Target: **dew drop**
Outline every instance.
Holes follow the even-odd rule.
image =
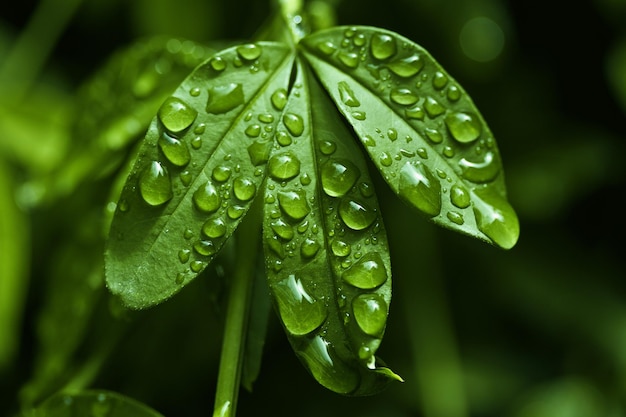
[[[438,116],[445,112],[445,108],[435,99],[431,97],[427,97],[425,102],[424,105],[426,112],[427,113],[429,117],[433,118]]]
[[[292,142],[291,136],[286,132],[284,131],[280,131],[276,133],[276,139],[279,144],[284,147],[285,146],[289,146]]]
[[[280,207],[287,216],[294,220],[301,220],[305,218],[311,210],[306,200],[306,193],[302,190],[298,190],[296,191],[292,191],[278,192],[278,199]]]
[[[202,138],[198,136],[198,137],[193,138],[191,141],[191,145],[193,149],[197,150],[201,148],[202,144]]]
[[[459,88],[453,85],[447,88],[447,99],[454,102],[459,100],[461,95],[461,92]]]
[[[190,269],[194,272],[197,273],[201,272],[204,268],[205,266],[204,262],[196,260],[197,261],[193,261],[190,265]]]
[[[386,167],[392,166],[393,160],[391,156],[388,152],[382,152],[379,157],[380,164]]]
[[[215,254],[216,253],[216,249],[214,246],[212,241],[204,240],[200,240],[196,242],[195,242],[193,246],[195,251],[199,254],[203,256],[210,256]]]
[[[496,156],[493,152],[486,152],[481,159],[477,161],[473,161],[463,157],[459,162],[463,177],[468,180],[477,183],[485,183],[494,180],[500,171],[500,165]]]
[[[183,237],[187,240],[191,239],[194,235],[194,232],[190,229],[186,229],[183,233]]]
[[[360,101],[356,98],[354,93],[350,87],[345,81],[341,81],[338,85],[339,92],[341,101],[346,105],[350,107],[356,107],[360,106]]]
[[[366,120],[366,113],[361,111],[355,111],[351,113],[352,117],[357,120],[362,121]]]
[[[449,220],[454,223],[458,225],[460,225],[464,224],[464,219],[462,214],[458,212],[454,211],[450,211],[446,215]]]
[[[307,238],[301,243],[300,252],[302,257],[309,259],[315,257],[319,250],[321,246],[318,242],[312,239]]]
[[[162,104],[158,112],[159,119],[165,128],[172,133],[178,133],[188,128],[195,120],[197,116],[197,111],[181,100],[176,97],[169,97]]]
[[[158,206],[163,204],[170,200],[173,196],[172,187],[168,171],[159,161],[153,161],[143,172],[139,179],[139,187],[142,198],[148,204],[152,206]]]
[[[423,159],[428,159],[428,154],[426,149],[424,148],[419,148],[417,149],[416,150],[416,154],[422,158]]]
[[[272,123],[274,120],[274,116],[270,113],[263,113],[258,115],[258,119],[260,122],[268,124],[268,123]]]
[[[227,64],[225,60],[221,57],[214,57],[210,59],[209,64],[213,70],[220,72],[224,70],[225,69]]]
[[[117,207],[119,210],[120,211],[124,213],[129,211],[130,207],[130,206],[127,200],[125,199],[121,199],[118,203]]]
[[[184,282],[185,276],[183,273],[179,273],[176,275],[175,282],[177,284],[182,284]]]
[[[344,199],[339,206],[339,214],[344,223],[351,229],[356,230],[362,230],[370,226],[375,220],[377,216],[376,210],[370,208],[366,205],[356,200],[350,199]]]
[[[270,223],[270,226],[276,235],[282,239],[288,241],[290,241],[295,235],[293,227],[288,224],[282,219],[278,219]]]
[[[443,73],[439,71],[436,71],[434,75],[432,82],[433,83],[433,87],[438,90],[442,89],[446,85],[448,81],[448,76]]]
[[[401,197],[409,203],[421,211],[430,216],[435,216],[439,214],[441,210],[441,185],[439,181],[428,168],[420,162],[415,163],[407,162],[400,171],[399,186],[399,192]]]
[[[236,48],[238,55],[243,59],[249,61],[255,60],[259,58],[262,52],[262,46],[255,44],[245,44],[247,45],[242,45]]]
[[[318,43],[317,47],[322,53],[326,55],[330,55],[334,53],[337,49],[337,47],[333,42],[329,41],[326,41]]]
[[[220,86],[216,86],[209,88],[209,97],[206,108],[206,112],[214,114],[221,114],[226,113],[243,104],[245,100],[242,85],[238,83],[230,83]]]
[[[261,126],[257,124],[252,124],[247,127],[244,132],[247,136],[251,138],[255,138],[259,136],[261,132]]]
[[[248,179],[241,177],[237,177],[233,182],[233,190],[235,197],[241,201],[247,201],[251,200],[254,196],[256,192],[256,187],[255,183]]]
[[[296,278],[295,274],[290,274],[289,276],[276,284],[272,286],[274,297],[277,302],[279,312],[282,322],[290,333],[297,336],[305,335],[310,333],[321,326],[326,319],[327,315],[327,309],[325,305],[311,296],[301,279]]]
[[[236,205],[230,205],[227,210],[227,214],[230,219],[235,220],[239,219],[244,213],[245,212],[245,208],[244,206]]]
[[[387,66],[389,70],[398,76],[403,78],[407,78],[411,77],[415,75],[423,69],[424,63],[421,59],[419,55],[413,55],[408,57],[391,62]]]
[[[250,160],[254,166],[259,166],[265,164],[268,160],[271,152],[272,146],[272,141],[258,140],[249,145],[247,149],[250,159]]]
[[[231,174],[231,168],[223,165],[219,165],[219,166],[214,167],[212,171],[212,178],[217,182],[224,182],[228,180],[230,178]]]
[[[286,90],[281,88],[281,89],[276,90],[271,96],[271,101],[273,106],[276,110],[281,111],[283,110],[287,102],[288,97],[287,92]]]
[[[190,96],[194,97],[198,97],[199,96],[201,92],[199,88],[197,87],[193,87],[189,92]]]
[[[368,198],[372,197],[375,193],[375,192],[374,188],[372,184],[366,182],[362,182],[359,186],[360,191],[362,196]]]
[[[344,196],[354,185],[360,176],[360,171],[353,163],[348,160],[342,159],[332,159],[323,164],[321,171],[321,178],[322,186],[327,195],[334,197]]]
[[[438,144],[443,142],[443,136],[438,130],[430,128],[426,128],[424,131],[425,134],[430,141],[435,144]]]
[[[356,69],[359,63],[359,55],[353,52],[347,52],[343,51],[338,54],[338,56],[339,60],[347,67],[351,69]]]
[[[365,334],[378,338],[382,337],[385,327],[388,312],[388,308],[387,304],[382,296],[378,294],[361,294],[354,299],[352,303],[352,308],[355,320],[360,328]]]
[[[392,128],[389,128],[387,132],[387,137],[392,141],[393,141],[397,140],[398,136],[398,133],[396,129]]]
[[[372,147],[376,146],[376,142],[370,135],[366,135],[361,138],[361,140],[364,146],[368,147]]]
[[[467,208],[470,204],[470,195],[468,191],[463,187],[456,184],[451,187],[450,192],[450,199],[452,203],[457,207],[462,209]]]
[[[334,255],[340,257],[345,257],[351,254],[351,246],[347,243],[341,240],[337,239],[336,239],[332,241],[331,245],[331,249]]]
[[[393,56],[397,53],[397,48],[395,40],[390,36],[386,34],[374,34],[371,39],[370,50],[373,57],[379,60],[385,60]]]
[[[335,152],[336,148],[336,146],[335,142],[331,141],[320,141],[319,146],[321,153],[327,156],[331,155]]]
[[[390,99],[395,103],[401,105],[406,105],[406,106],[415,104],[419,100],[418,96],[413,93],[410,89],[404,88],[396,88],[391,91],[390,95]]]
[[[224,222],[221,218],[213,218],[208,220],[203,224],[202,229],[202,233],[207,237],[212,239],[219,238],[224,236],[227,230],[226,226]]]
[[[475,115],[469,113],[459,112],[454,112],[449,114],[445,118],[445,123],[449,131],[454,139],[461,143],[470,143],[478,139],[482,131],[481,123]]]
[[[376,288],[383,284],[388,278],[384,263],[380,255],[376,252],[370,252],[361,257],[357,262],[344,272],[342,276],[343,280],[354,287],[367,290]]]
[[[306,364],[311,373],[320,384],[329,389],[340,394],[348,394],[356,390],[360,382],[359,374],[336,357],[332,345],[321,337],[317,335],[297,353]]]
[[[200,135],[204,133],[206,129],[206,124],[202,123],[199,123],[193,130],[195,134]]]
[[[166,158],[174,165],[180,167],[187,165],[190,161],[190,153],[186,143],[169,135],[165,132],[159,137],[158,143],[159,147]]]
[[[188,262],[190,258],[190,250],[187,249],[183,249],[178,252],[178,257],[180,262],[183,263],[183,264]]]
[[[425,119],[424,118],[425,114],[422,108],[418,106],[416,106],[405,110],[405,114],[407,118],[421,120]]]
[[[216,187],[215,187],[211,181],[207,181],[207,183],[199,188],[195,191],[192,198],[195,206],[198,210],[202,212],[209,213],[216,211],[220,207],[221,203],[221,198]]]
[[[300,183],[305,186],[310,184],[311,182],[311,178],[307,173],[303,173],[300,177]]]
[[[271,157],[268,163],[268,170],[270,175],[277,180],[288,180],[297,176],[300,172],[300,160],[291,152],[286,152],[278,154]]]
[[[517,241],[519,236],[519,222],[516,213],[506,200],[488,189],[483,190],[478,189],[474,191],[479,198],[474,201],[473,210],[475,215],[478,228],[497,245],[504,249],[509,249],[513,247]]]
[[[296,114],[292,113],[287,113],[283,115],[283,122],[288,131],[295,137],[302,135],[304,128],[304,123],[302,117]]]
[[[454,157],[455,153],[455,152],[453,148],[449,146],[445,146],[442,152],[445,157],[450,158]]]

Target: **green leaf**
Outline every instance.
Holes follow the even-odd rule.
[[[37,408],[24,414],[28,417],[71,417],[75,416],[114,417],[163,417],[160,413],[137,401],[130,398],[113,392],[105,391],[85,391],[73,394],[68,394],[60,393],[53,396],[46,400]]]
[[[294,52],[277,43],[258,43],[229,48],[217,54],[196,69],[162,105],[151,124],[135,164],[123,190],[111,227],[105,256],[107,284],[112,292],[120,296],[125,304],[133,308],[143,308],[163,301],[178,291],[202,271],[232,234],[249,207],[262,183],[273,140],[273,132],[282,110]]]
[[[520,233],[517,215],[507,201],[501,159],[492,133],[468,95],[450,75],[422,48],[411,41],[392,32],[368,27],[338,27],[316,33],[301,40],[302,51],[341,112],[352,126],[376,166],[395,193],[438,225],[490,242],[506,249],[513,247]]]
[[[391,296],[391,272],[386,235],[374,190],[363,159],[356,144],[329,100],[312,76],[306,76],[303,65],[299,64],[296,79],[276,134],[279,147],[275,149],[268,163],[268,175],[265,192],[263,238],[269,286],[279,315],[291,344],[305,366],[320,384],[340,394],[365,395],[378,391],[387,381],[399,378],[378,364],[374,355],[382,340]]]

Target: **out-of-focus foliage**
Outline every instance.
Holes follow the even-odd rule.
[[[242,392],[238,412],[243,416],[270,409],[274,416],[310,415],[409,416],[616,416],[626,413],[626,296],[620,239],[625,233],[620,211],[626,206],[623,164],[626,110],[624,42],[626,15],[623,2],[608,0],[570,4],[566,18],[558,11],[530,2],[483,0],[399,0],[395,1],[347,0],[334,2],[337,23],[370,25],[390,29],[424,46],[468,90],[499,141],[510,198],[520,217],[522,236],[513,251],[503,252],[431,226],[390,196],[379,195],[388,233],[394,271],[394,303],[380,353],[407,382],[375,396],[356,400],[337,396],[316,385],[298,365],[274,318],[270,320],[261,372],[252,393]],[[264,2],[186,1],[183,13],[179,1],[137,2],[84,0],[62,33],[25,100],[7,103],[0,83],[0,302],[0,414],[15,415],[62,389],[98,388],[121,392],[152,407],[164,415],[201,415],[211,407],[223,306],[213,298],[229,275],[219,263],[208,273],[212,279],[197,279],[175,299],[155,309],[129,316],[114,304],[101,285],[102,216],[110,202],[111,177],[99,178],[42,207],[30,205],[40,194],[31,185],[65,164],[78,88],[113,52],[129,45],[136,37],[155,34],[184,36],[196,41],[251,38],[270,7]],[[38,2],[26,0],[0,12],[0,67]]]

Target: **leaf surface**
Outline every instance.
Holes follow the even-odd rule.
[[[478,238],[508,249],[516,243],[519,233],[518,217],[507,201],[501,159],[492,133],[468,95],[459,85],[422,47],[395,33],[371,27],[339,27],[317,32],[301,41],[301,48],[304,55],[346,119],[352,126],[376,166],[395,193],[438,225]]]
[[[162,105],[150,126],[134,166],[123,190],[111,227],[105,255],[107,286],[131,308],[143,308],[167,299],[202,271],[232,234],[247,211],[261,185],[273,140],[273,131],[282,109],[281,97],[286,94],[293,54],[287,47],[274,43],[258,43],[229,48],[217,54],[196,69]]]

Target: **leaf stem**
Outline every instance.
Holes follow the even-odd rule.
[[[260,206],[254,202],[248,214],[239,226],[236,237],[237,253],[239,258],[233,276],[229,296],[216,393],[213,417],[235,417],[241,376],[243,354],[245,349],[251,297],[258,250],[258,241],[260,235],[259,226]]]

